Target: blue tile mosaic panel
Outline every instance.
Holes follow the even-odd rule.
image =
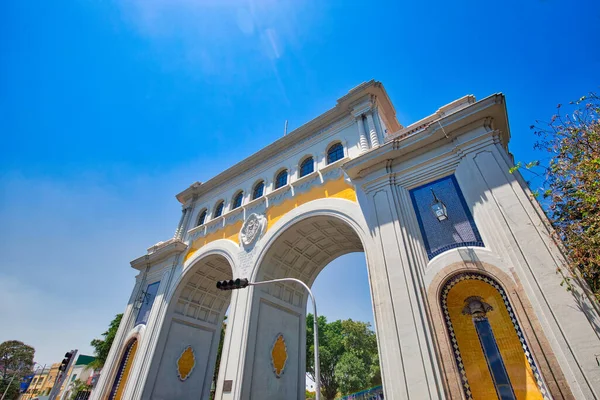
[[[135,325],[142,324],[146,324],[155,298],[158,291],[159,286],[160,282],[155,282],[147,286],[146,295],[143,301],[140,309],[137,316]]]
[[[450,249],[463,246],[484,246],[483,242],[462,194],[455,177],[452,175],[411,190],[410,193],[416,215],[429,259]],[[445,204],[448,218],[442,221],[438,220],[431,208],[434,201],[432,190],[437,198]]]

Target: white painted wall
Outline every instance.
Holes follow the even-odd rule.
[[[236,179],[197,200],[191,215],[189,230],[195,226],[202,210],[207,209],[208,213],[205,223],[211,222],[215,206],[221,200],[225,200],[224,215],[231,211],[233,198],[242,189],[244,193],[243,205],[250,202],[254,185],[261,180],[265,180],[265,187],[264,194],[267,195],[275,190],[274,181],[278,172],[285,168],[289,171],[288,184],[295,182],[299,179],[299,165],[307,156],[312,156],[315,161],[315,172],[327,166],[326,154],[329,147],[338,141],[343,144],[346,157],[354,158],[360,154],[358,139],[358,128],[353,118],[346,118],[337,124],[337,126],[304,144],[284,152],[272,160],[267,160],[257,168],[243,173]]]
[[[214,370],[213,366],[220,335],[220,329],[216,331],[210,328],[176,320],[172,320],[165,348],[163,352],[157,377],[153,384],[153,388],[151,398],[158,400],[168,400],[180,398],[208,398]],[[179,379],[177,371],[177,361],[187,346],[192,346],[195,352],[196,364],[190,376],[184,382]]]
[[[247,372],[252,374],[251,386],[249,392],[249,398],[270,400],[303,398],[304,386],[297,378],[302,364],[301,357],[304,348],[301,344],[302,333],[305,323],[304,315],[290,309],[283,308],[274,303],[262,299],[258,304],[258,324],[257,328],[260,333],[260,338],[254,348],[248,350],[253,351],[253,361]],[[276,338],[280,333],[283,335],[287,349],[288,357],[283,373],[278,379],[273,371],[271,359],[271,351]],[[300,374],[305,375],[305,371]]]

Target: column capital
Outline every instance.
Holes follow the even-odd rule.
[[[371,98],[369,98],[355,104],[350,107],[351,113],[354,117],[356,119],[360,118],[363,115],[369,112],[373,109],[375,105]]]

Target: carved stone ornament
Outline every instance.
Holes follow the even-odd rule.
[[[241,229],[239,234],[240,242],[244,247],[248,247],[254,244],[261,235],[266,225],[266,218],[262,215],[257,214],[253,213],[248,216],[243,225]]]
[[[464,306],[462,312],[463,315],[468,315],[472,316],[473,320],[481,320],[486,318],[486,313],[493,310],[493,307],[489,304],[483,301],[484,299],[479,296],[471,296],[466,298],[464,302]]]

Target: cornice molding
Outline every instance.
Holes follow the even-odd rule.
[[[387,160],[403,158],[413,154],[418,153],[454,142],[459,137],[471,131],[474,126],[483,126],[486,130],[499,131],[499,140],[507,147],[509,136],[504,94],[495,94],[480,101],[472,103],[430,123],[421,130],[406,136],[396,136],[393,140],[389,140],[377,148],[372,149],[343,164],[343,168],[350,178],[359,180],[365,177],[385,164]]]
[[[130,262],[131,267],[140,271],[148,267],[148,268],[174,255],[182,254],[187,249],[187,245],[179,239],[173,238],[164,242],[160,242],[149,248],[147,254],[138,258],[137,258]]]

